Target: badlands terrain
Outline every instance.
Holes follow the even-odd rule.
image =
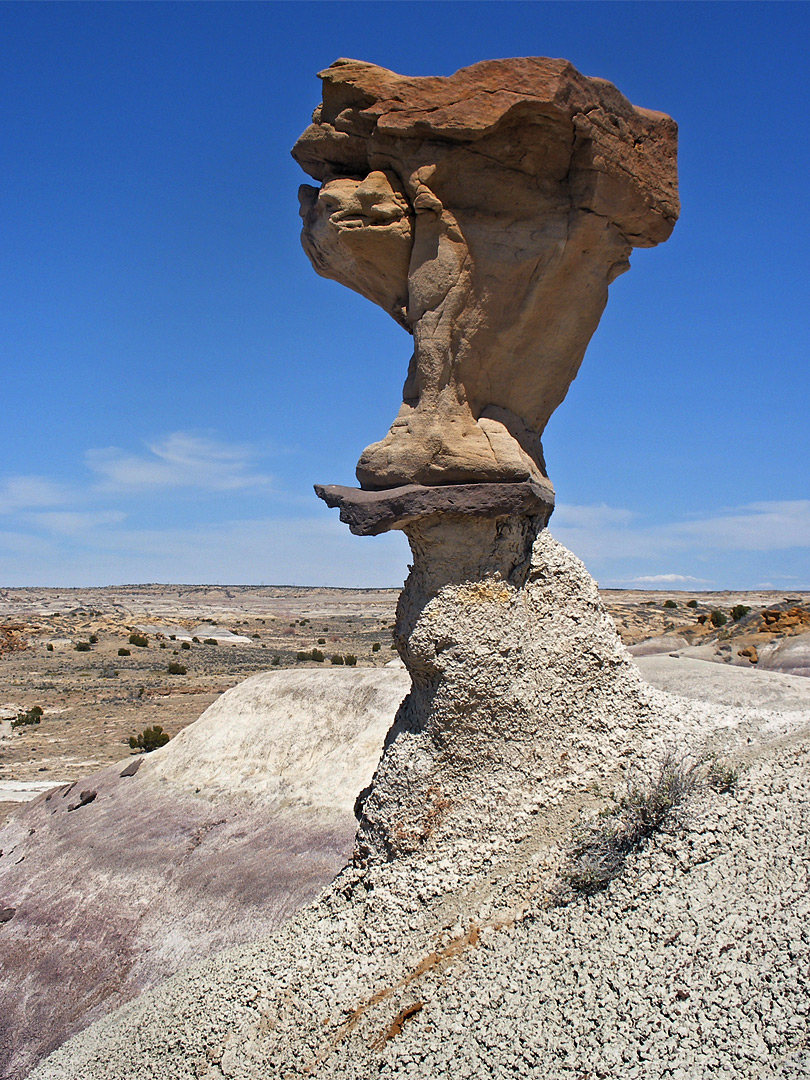
[[[180,1075],[259,1077],[280,1049],[250,1027],[255,1002],[276,1000],[275,974],[298,956],[291,987],[307,1009],[326,987],[326,1013],[278,1034],[294,1075],[353,1076],[536,1075],[568,1077],[799,1078],[807,1068],[807,722],[810,710],[810,594],[603,592],[602,600],[651,687],[639,690],[653,724],[682,747],[715,745],[741,773],[737,791],[698,797],[685,833],[669,832],[641,852],[607,893],[548,911],[545,896],[560,848],[524,813],[459,881],[418,858],[376,872],[376,888],[345,866],[353,848],[355,796],[369,783],[386,734],[409,683],[390,646],[397,591],[181,586],[134,586],[91,590],[8,589],[0,593],[0,700],[6,703],[0,762],[7,823],[0,833],[0,911],[5,976],[0,981],[0,1077],[17,1080],[74,1034],[81,1040],[43,1068],[41,1078]],[[560,803],[547,819],[564,841],[578,812],[609,807],[610,775],[588,780],[581,751],[574,771],[587,798]],[[214,1013],[248,1025],[233,1051],[209,1048]],[[157,723],[173,737],[160,752],[131,754],[128,738]],[[97,1066],[92,1022],[112,1017]],[[36,705],[43,710],[39,724],[10,725]],[[151,1031],[143,1059],[131,1060],[132,1044]],[[126,1003],[119,1037],[112,1011]],[[325,660],[298,659],[320,648]]]
[[[194,720],[223,692],[251,674],[273,668],[332,667],[332,657],[356,656],[358,667],[383,666],[396,656],[390,638],[399,590],[353,590],[288,587],[143,585],[88,589],[0,589],[0,812],[5,816],[16,803],[55,783],[70,781],[129,754],[129,737],[159,723],[171,737]],[[768,668],[801,675],[810,674],[810,594],[760,591],[699,593],[604,589],[601,594],[625,645],[640,653],[670,652],[720,662]],[[36,705],[44,711],[39,724],[11,729],[9,721]],[[322,651],[325,661],[297,660],[298,652]],[[711,612],[720,610],[729,620],[720,628],[711,625]],[[129,644],[133,631],[148,638],[147,648]],[[737,622],[730,615],[737,604],[752,610]],[[169,674],[171,662],[186,667],[186,674]]]

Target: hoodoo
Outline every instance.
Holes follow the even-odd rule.
[[[407,78],[367,63],[341,59],[321,74],[324,99],[292,154],[321,187],[301,187],[302,244],[317,271],[361,293],[388,311],[415,339],[401,409],[386,437],[363,451],[356,471],[361,488],[318,486],[316,490],[359,535],[402,528],[412,545],[413,565],[399,602],[394,640],[413,680],[364,806],[355,857],[363,864],[415,851],[427,842],[464,843],[513,822],[521,806],[565,779],[567,746],[615,760],[620,742],[647,717],[643,685],[627,660],[585,569],[544,532],[555,502],[540,440],[550,415],[565,397],[604,309],[611,280],[628,269],[631,249],[666,241],[677,219],[676,124],[666,115],[635,107],[608,81],[584,77],[565,60],[524,58],[482,62],[445,78]]]

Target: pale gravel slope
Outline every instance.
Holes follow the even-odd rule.
[[[773,700],[771,681],[753,709],[706,702],[696,690],[705,674],[694,669],[691,696],[671,696],[644,683],[621,649],[584,566],[543,533],[535,544],[526,591],[491,575],[474,586],[447,585],[423,608],[408,639],[442,674],[429,727],[399,723],[387,741],[390,769],[378,768],[374,784],[407,819],[426,804],[406,797],[428,765],[451,793],[446,815],[422,833],[423,842],[391,862],[378,858],[346,869],[318,899],[263,943],[234,950],[178,975],[64,1046],[34,1074],[39,1080],[222,1080],[262,1080],[308,1076],[350,1080],[372,1077],[496,1076],[694,1078],[717,1075],[764,1080],[798,1076],[805,1066],[807,846],[810,720],[802,685]],[[638,857],[605,897],[551,909],[561,851],[580,815],[605,805],[607,791],[673,747],[693,755],[705,747],[733,754],[749,765],[737,796],[705,796],[683,841],[666,838]],[[441,729],[442,716],[467,740],[458,754]],[[697,1060],[703,1049],[717,1055],[714,1062]],[[424,756],[406,752],[417,743]]]
[[[736,795],[706,796],[695,806],[692,828],[681,838],[664,837],[632,861],[627,874],[602,896],[551,911],[544,908],[536,874],[521,873],[507,886],[512,898],[529,902],[528,912],[511,927],[481,930],[478,944],[447,953],[445,961],[403,984],[436,945],[446,945],[503,904],[468,896],[466,919],[445,911],[443,934],[435,905],[420,903],[400,878],[409,868],[392,868],[371,894],[351,876],[267,943],[234,951],[175,978],[59,1051],[33,1075],[38,1080],[154,1077],[255,1080],[306,1075],[353,1080],[368,1077],[466,1077],[628,1078],[697,1080],[716,1076],[762,1080],[808,1076],[807,1022],[810,943],[808,893],[810,814],[810,740],[797,734],[770,745],[746,772]],[[421,1000],[423,1006],[387,1044],[384,1036],[400,1010]],[[394,988],[347,1027],[353,1009],[379,991]],[[441,867],[432,867],[421,881],[426,896]]]

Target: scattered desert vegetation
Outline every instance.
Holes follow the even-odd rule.
[[[613,803],[576,829],[560,877],[560,884],[554,901],[564,904],[577,896],[587,896],[603,890],[624,870],[628,856],[641,848],[645,841],[662,830],[679,831],[688,823],[688,802],[695,794],[707,787],[718,793],[733,791],[739,779],[739,770],[723,760],[680,757],[671,751],[665,755],[651,777],[630,779],[624,793],[613,799]]]
[[[391,637],[398,590],[342,590],[271,587],[133,586],[107,589],[0,589],[0,701],[14,706],[10,720],[36,705],[44,709],[40,724],[17,725],[0,745],[0,779],[68,781],[127,755],[131,733],[158,724],[172,736],[195,719],[220,693],[257,671],[299,666],[339,668],[385,664],[397,655]],[[601,594],[627,646],[667,633],[694,643],[710,642],[718,659],[758,664],[764,642],[810,631],[810,598],[802,594],[789,599],[773,593],[688,594],[615,590]],[[727,624],[715,628],[708,617],[715,610],[727,616]],[[234,642],[219,636],[217,627],[232,631]],[[168,667],[171,662],[186,668],[185,676]],[[220,641],[217,648],[204,644],[204,639]]]
[[[163,730],[161,725],[145,728],[139,735],[130,737],[129,742],[130,748],[134,750],[139,750],[148,753],[153,751],[163,746],[169,742],[170,738],[169,734]]]

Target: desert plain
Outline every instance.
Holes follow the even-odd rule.
[[[172,737],[193,721],[226,690],[256,672],[278,668],[328,668],[354,656],[357,668],[383,666],[396,658],[391,635],[399,589],[347,589],[276,586],[167,585],[151,584],[90,588],[0,588],[0,811],[5,819],[15,806],[50,786],[71,781],[130,755],[129,738],[158,724]],[[746,591],[693,592],[652,590],[602,590],[601,594],[624,644],[637,653],[662,652],[745,666],[760,665],[793,674],[810,674],[810,592]],[[11,726],[15,716],[36,706],[43,710],[39,724]],[[298,658],[314,649],[323,654],[324,661]],[[711,612],[720,612],[728,621],[714,627]],[[132,634],[146,638],[147,646],[132,645]],[[169,673],[172,663],[186,669],[184,674]],[[790,645],[792,660],[778,659]],[[741,606],[751,610],[734,620]]]

